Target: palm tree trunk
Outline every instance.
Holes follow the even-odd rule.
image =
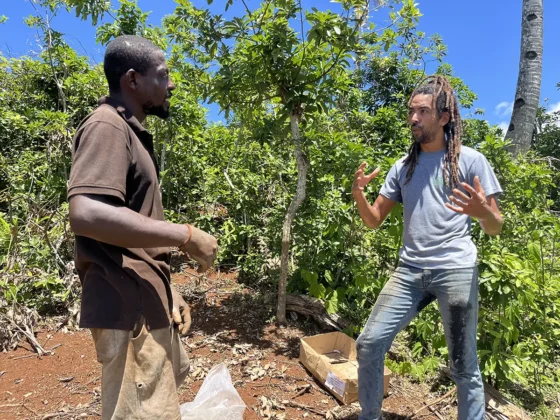
[[[289,267],[288,266],[289,252],[291,240],[291,233],[292,223],[298,209],[304,200],[306,195],[306,190],[308,163],[307,159],[302,149],[302,145],[299,128],[300,115],[296,109],[290,114],[290,123],[292,135],[292,141],[294,145],[294,152],[297,163],[298,173],[298,178],[296,194],[292,200],[286,213],[283,226],[280,271],[280,276],[278,286],[277,322],[280,326],[286,324],[286,291]]]
[[[531,146],[537,112],[539,105],[542,74],[543,34],[543,0],[523,0],[521,51],[518,80],[513,112],[510,124],[505,138],[513,142],[508,149],[515,154],[527,152]]]

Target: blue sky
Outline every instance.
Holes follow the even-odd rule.
[[[474,106],[485,110],[484,118],[493,124],[508,125],[517,81],[521,26],[521,0],[481,0],[461,1],[439,0],[417,0],[423,16],[419,27],[429,35],[436,33],[442,36],[448,48],[446,60],[453,66],[454,70],[479,97]],[[560,110],[560,91],[555,87],[560,80],[560,26],[555,21],[560,14],[560,0],[545,1],[544,22],[544,51],[541,102],[548,100],[548,110]],[[2,0],[1,14],[8,16],[9,20],[0,26],[0,50],[6,55],[18,56],[37,51],[36,32],[24,25],[23,18],[35,12],[28,0]],[[90,56],[93,62],[103,62],[103,48],[95,43],[95,30],[90,23],[75,18],[73,14],[62,13],[52,21],[52,27],[64,33],[68,43],[81,53]],[[163,16],[172,12],[176,6],[174,0],[139,0],[139,6],[145,11],[152,11],[149,22],[157,25]],[[316,7],[320,9],[330,8],[335,11],[337,5],[326,0],[301,0],[304,8]],[[214,0],[211,7],[213,11],[222,13],[225,0]],[[228,15],[239,13],[242,7],[241,0],[236,0]],[[372,17],[377,22],[382,22],[386,17],[386,12],[382,9]],[[209,119],[220,119],[216,109],[210,109]],[[192,0],[196,6],[206,7],[206,0]],[[251,9],[258,4],[258,0],[246,0]]]

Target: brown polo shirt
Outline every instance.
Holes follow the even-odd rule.
[[[136,118],[112,98],[101,98],[99,107],[81,122],[73,141],[73,160],[68,191],[68,198],[80,194],[91,194],[109,196],[123,205],[145,216],[162,221],[164,216],[158,178],[158,169],[153,150],[153,139]],[[124,248],[107,244],[87,237],[76,236],[75,247],[75,263],[83,289],[82,294],[80,327],[132,330],[137,319],[143,314],[150,329],[169,327],[171,298],[170,279],[170,248]]]

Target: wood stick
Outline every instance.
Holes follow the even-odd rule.
[[[85,385],[88,385],[96,381],[102,377],[98,376],[96,377],[95,377],[89,380]]]
[[[297,403],[290,401],[283,401],[282,404],[293,408],[298,408],[309,411],[322,417],[326,417],[326,414],[313,408],[306,405]]]
[[[457,388],[453,388],[443,396],[440,398],[428,404],[427,404],[412,414],[412,415],[408,417],[408,419],[412,419],[413,418],[419,413],[425,409],[430,407],[442,401],[448,397],[457,390],[455,389]]]
[[[12,359],[15,360],[23,359],[27,358],[36,357],[39,355],[35,353],[33,353],[33,354],[21,356],[14,358]]]
[[[22,403],[22,406],[26,409],[32,413],[36,416],[39,416],[38,413],[29,407],[26,406],[26,404]]]
[[[296,398],[308,392],[310,392],[311,388],[311,385],[309,384],[307,384],[302,387],[302,388],[297,394],[294,398]]]
[[[432,407],[428,407],[429,411],[436,415],[440,420],[444,420],[444,419],[438,411]]]
[[[12,319],[5,316],[3,318],[7,319],[10,323],[22,333],[25,335],[29,342],[34,348],[36,352],[40,355],[47,353],[33,335],[33,334],[28,331],[24,330]]]

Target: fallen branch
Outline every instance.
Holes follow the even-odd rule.
[[[297,394],[294,398],[296,398],[303,395],[304,394],[311,391],[311,385],[309,384],[307,384],[302,387],[302,388]]]
[[[309,406],[302,404],[297,403],[292,401],[289,401],[285,400],[287,401],[282,401],[282,404],[293,408],[297,408],[301,409],[306,410],[322,417],[326,417],[326,413],[317,410]]]
[[[7,317],[3,317],[6,319],[17,329],[26,336],[27,339],[30,344],[40,356],[47,353],[36,339],[33,334],[26,330],[24,330],[20,327],[11,319]]]
[[[13,358],[13,360],[18,360],[28,358],[34,357],[38,357],[38,354],[34,353],[33,354],[25,355]]]
[[[443,396],[436,400],[432,402],[425,405],[408,417],[408,419],[412,419],[413,418],[418,414],[425,409],[429,409],[430,408],[434,405],[442,401],[448,397],[457,390],[455,389],[457,388],[453,388]]]
[[[444,419],[440,413],[435,409],[432,407],[428,407],[429,411],[431,412],[439,418],[437,419],[443,420],[444,420]]]
[[[324,328],[329,329],[334,329],[340,331],[347,327],[350,323],[336,314],[328,314],[322,302],[318,299],[306,296],[289,294],[286,301],[286,310],[299,313],[305,315],[310,316]]]
[[[93,378],[88,381],[85,385],[88,385],[92,383],[97,381],[97,380],[101,378],[100,376],[97,376]]]
[[[24,403],[22,403],[22,406],[29,411],[35,415],[35,416],[39,416],[39,414],[35,411],[29,407]]]

